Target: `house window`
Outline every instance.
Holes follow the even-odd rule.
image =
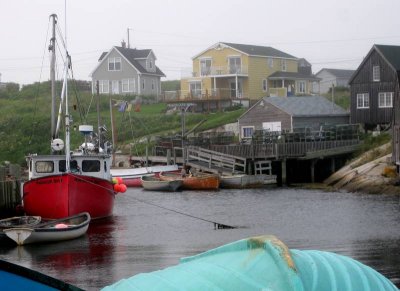
[[[241,73],[241,58],[239,57],[229,57],[228,60],[229,68],[229,72],[230,74],[234,74]]]
[[[268,90],[268,80],[267,79],[263,79],[262,82],[262,88],[264,92],[267,92]]]
[[[205,58],[200,60],[200,75],[202,76],[206,76],[211,74],[212,59],[208,58]]]
[[[108,60],[108,70],[111,71],[120,71],[121,69],[121,58],[119,57],[110,57]]]
[[[379,98],[379,108],[392,108],[393,106],[393,92],[380,92],[378,96]]]
[[[369,108],[369,94],[367,93],[359,93],[361,94],[357,94],[357,109],[362,109]]]
[[[152,80],[152,89],[154,92],[155,86],[155,80]]]
[[[144,91],[145,87],[145,79],[143,79],[142,84],[142,88]]]
[[[374,83],[376,81],[380,81],[380,67],[378,66],[373,66],[373,79]]]
[[[153,67],[153,61],[151,58],[149,61],[149,69],[152,69]]]
[[[201,95],[201,82],[191,82],[190,85],[190,93],[192,97],[200,97]]]
[[[122,92],[126,93],[129,92],[134,92],[135,90],[135,80],[133,79],[122,79]]]
[[[267,62],[269,68],[273,68],[274,64],[274,62],[273,58],[269,58],[268,57]]]
[[[282,59],[281,62],[281,71],[286,71],[287,69],[287,64],[286,60]]]
[[[305,81],[300,81],[298,82],[297,83],[297,91],[298,93],[302,93],[302,94],[306,93],[306,85]]]
[[[99,83],[99,93],[109,93],[109,81],[107,80],[100,80]]]
[[[243,126],[242,129],[242,138],[252,138],[254,131],[254,126]]]

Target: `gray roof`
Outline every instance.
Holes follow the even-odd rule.
[[[296,72],[288,72],[276,71],[267,78],[271,80],[275,79],[282,80],[282,79],[289,80],[312,80],[317,81],[321,79],[319,78],[317,78],[313,75],[309,75]]]
[[[338,69],[322,68],[317,74],[317,75],[322,71],[324,70],[328,72],[338,78],[343,78],[348,79],[354,74],[355,70]]]
[[[320,96],[306,96],[304,97],[264,97],[263,100],[277,107],[283,111],[295,117],[308,116],[322,116],[320,115],[329,116],[341,116],[350,115],[342,108],[328,100],[324,97]]]
[[[375,44],[374,46],[384,57],[393,67],[396,71],[400,71],[400,46],[388,45],[379,45]]]
[[[141,66],[137,59],[142,59],[147,58],[151,51],[150,49],[145,49],[141,50],[134,48],[135,49],[120,47],[115,47],[140,73],[157,75],[164,76],[166,75],[156,66],[156,71],[155,73],[147,71],[143,66]],[[103,59],[108,52],[103,52],[100,57],[99,60],[100,61]]]
[[[271,47],[265,46],[250,45],[233,43],[221,42],[223,44],[231,47],[242,52],[252,56],[258,56],[275,57],[286,58],[297,59],[297,58],[289,54],[283,52]]]

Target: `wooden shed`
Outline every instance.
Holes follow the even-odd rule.
[[[394,116],[393,110],[399,91],[398,73],[400,70],[400,46],[384,45],[374,45],[361,63],[349,82],[351,89],[351,123],[362,123],[366,129],[372,129],[379,125],[388,126],[392,123]]]
[[[300,128],[309,128],[312,130],[319,130],[324,125],[328,125],[349,124],[349,113],[334,103],[321,96],[307,96],[303,97],[289,97],[285,98],[279,97],[265,97],[259,101],[242,115],[238,118],[238,125],[240,134],[240,138],[250,138],[256,130],[283,131],[293,132],[293,130]]]

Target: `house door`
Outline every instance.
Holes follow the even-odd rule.
[[[117,80],[113,80],[112,83],[112,94],[119,94],[119,81]]]
[[[242,85],[240,81],[238,81],[237,92],[236,89],[236,82],[234,81],[233,80],[230,84],[230,97],[233,98],[242,98]]]

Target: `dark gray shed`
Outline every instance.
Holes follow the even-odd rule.
[[[238,118],[238,124],[241,138],[250,137],[255,130],[286,131],[292,132],[295,128],[309,128],[313,130],[318,130],[321,125],[326,125],[349,124],[349,113],[334,103],[321,96],[306,96],[304,97],[289,97],[285,98],[279,97],[265,97],[259,101]]]

